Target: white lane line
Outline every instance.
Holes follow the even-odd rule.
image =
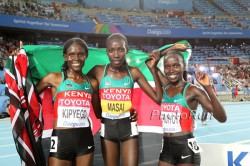
[[[0,130],[4,130],[9,129],[7,130],[12,130],[10,126],[8,127],[3,127],[3,125],[1,129],[0,127]]]
[[[9,134],[12,132],[10,131],[6,132],[1,132],[0,135],[8,133]]]
[[[13,156],[18,156],[18,154],[12,154],[10,155],[0,156],[0,158],[12,157]]]
[[[16,144],[8,144],[6,145],[1,145],[0,148],[4,147],[13,146]]]
[[[3,137],[5,138],[0,138],[0,140],[12,138],[14,137]]]
[[[249,121],[245,121],[230,123],[225,122],[227,123],[220,123],[215,125],[211,125],[201,126],[203,127],[199,126],[197,129],[197,130],[200,129],[206,128],[217,127],[230,126],[236,124],[249,123],[250,121],[249,119]]]
[[[233,144],[245,144],[250,143],[250,140],[244,140],[242,141],[230,143]]]
[[[246,129],[240,130],[236,130],[227,132],[223,132],[212,134],[205,135],[201,136],[197,136],[196,138],[208,137],[213,136],[226,134],[239,132],[243,131],[247,131],[250,130],[250,128]]]

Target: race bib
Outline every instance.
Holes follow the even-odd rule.
[[[89,123],[88,118],[90,110],[90,108],[88,107],[82,107],[70,106],[72,107],[59,106],[58,109],[58,115],[57,126],[60,127],[81,128],[79,127],[89,127]]]
[[[118,119],[125,118],[130,116],[130,110],[132,107],[131,97],[132,91],[130,88],[106,88],[100,90],[100,95],[102,111],[102,117],[110,119]]]
[[[181,127],[180,122],[181,115],[182,105],[178,104],[167,104],[163,103],[161,106],[161,116],[163,128],[163,132],[166,133],[175,133],[180,132],[182,131]]]
[[[190,138],[186,141],[188,141],[188,145],[191,150],[195,153],[199,153],[202,152],[202,149],[198,144],[195,138]]]
[[[51,139],[51,143],[50,152],[57,152],[58,138],[57,136],[52,136]]]

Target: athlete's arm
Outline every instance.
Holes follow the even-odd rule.
[[[167,78],[157,66],[157,70],[156,68],[157,72],[158,75],[163,89],[165,89],[166,86],[170,84],[170,82]]]
[[[91,85],[93,90],[92,103],[93,108],[95,113],[96,118],[100,119],[101,117],[102,110],[101,108],[99,94],[99,85],[97,80],[93,78],[89,77]]]
[[[149,55],[149,56],[145,63],[146,63],[147,66],[150,66],[154,64],[154,63],[158,64],[159,61],[161,57],[162,56],[154,52],[158,52],[159,51],[155,50]],[[167,78],[157,66],[155,68],[157,71],[158,76],[160,80],[161,85],[163,88],[163,89],[168,85],[170,84],[169,80]]]
[[[162,57],[168,53],[166,52],[168,52],[172,50],[177,50],[181,51],[189,49],[189,46],[187,44],[175,43],[175,44],[168,48],[162,51],[161,52],[161,57]]]
[[[150,54],[155,54],[154,58],[152,58],[151,62],[148,64],[147,64],[150,71],[154,79],[156,90],[153,89],[148,82],[144,76],[139,70],[140,69],[135,68],[131,68],[131,73],[135,82],[137,82],[141,89],[151,98],[157,103],[160,104],[161,102],[163,92],[162,91],[162,87],[159,76],[158,75],[158,71],[156,65],[157,65],[157,61],[160,53],[158,52],[153,52]]]
[[[210,84],[210,80],[208,75],[203,73],[204,74],[200,77],[199,78],[196,74],[196,78],[199,84],[202,85],[205,91],[199,88],[196,88],[192,91],[195,95],[195,99],[209,112],[213,113],[213,116],[220,122],[225,122],[227,119],[226,113],[224,109],[213,90],[213,89]]]
[[[93,67],[87,74],[88,77],[91,78],[96,79],[98,82],[99,84],[100,82],[101,81],[104,69],[104,66],[102,65],[97,65]]]
[[[59,84],[60,84],[62,77],[61,73],[57,73],[53,72],[51,73],[50,73],[45,76],[36,84],[36,88],[38,92],[38,94],[41,94],[46,88],[51,87],[52,89],[52,95],[53,97],[55,93]]]

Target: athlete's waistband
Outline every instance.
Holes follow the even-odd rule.
[[[91,130],[91,129],[90,125],[89,127],[79,128],[66,128],[60,129],[56,128],[58,129],[53,129],[53,131],[51,132],[55,133],[60,132],[64,132],[68,133],[73,132],[82,131]]]
[[[177,142],[175,141],[180,142],[184,141],[186,143],[185,139],[186,140],[190,138],[194,138],[194,137],[193,133],[188,133],[188,134],[177,136],[171,136],[169,137],[165,135],[164,134],[164,138],[163,136],[164,140],[168,140],[172,142]]]
[[[130,120],[129,117],[125,117],[127,118],[115,119],[103,118],[102,117],[101,122],[106,124],[108,123],[112,124],[111,123],[119,122],[120,123],[130,121],[132,122],[131,118]]]

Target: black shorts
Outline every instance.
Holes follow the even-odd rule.
[[[175,165],[178,164],[193,164],[200,165],[201,157],[200,158],[200,153],[196,153],[196,154],[189,148],[187,139],[192,138],[193,138],[193,135],[192,134],[188,134],[188,135],[173,137],[164,137],[163,147],[160,155],[159,160],[167,163]]]
[[[85,155],[94,152],[95,149],[93,135],[90,127],[86,128],[82,128],[64,129],[54,129],[52,133],[50,151],[50,157],[55,157],[62,160],[71,160],[76,157]]]
[[[100,133],[101,139],[103,139],[115,142],[122,142],[132,138],[137,138],[139,133],[138,134],[137,122],[132,122],[129,118],[117,119],[108,119],[104,118],[102,119],[101,130],[101,135]]]

